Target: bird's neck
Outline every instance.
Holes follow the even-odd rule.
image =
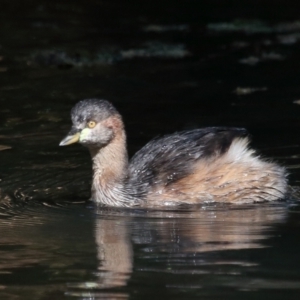
[[[124,129],[116,134],[111,142],[107,145],[100,149],[90,149],[93,163],[93,170],[92,199],[98,203],[111,206],[131,206],[134,200],[126,190],[125,183],[128,172],[128,156],[126,146],[126,138]]]
[[[93,163],[94,179],[99,184],[104,187],[121,181],[126,177],[128,169],[128,158],[126,146],[126,137],[124,132],[120,132],[115,135],[113,139],[110,143],[103,147],[99,149],[95,148],[90,149],[90,151]]]

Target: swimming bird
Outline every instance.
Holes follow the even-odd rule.
[[[107,206],[124,207],[132,207],[137,206],[148,207],[215,202],[232,203],[247,203],[269,201],[284,198],[287,190],[287,174],[285,168],[273,162],[262,159],[249,146],[249,138],[246,130],[242,128],[220,127],[212,127],[183,131],[153,139],[140,150],[129,161],[127,152],[126,135],[121,115],[109,101],[97,99],[86,99],[77,103],[71,110],[72,128],[68,135],[60,143],[60,147],[78,142],[89,149],[91,155],[93,168],[92,193],[91,198],[98,204]]]

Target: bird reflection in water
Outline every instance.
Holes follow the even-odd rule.
[[[282,222],[285,218],[285,208],[279,204],[261,204],[237,207],[229,206],[208,206],[182,210],[153,210],[133,212],[129,210],[99,209],[95,227],[95,231],[99,263],[98,281],[94,287],[95,297],[102,298],[96,291],[103,292],[103,288],[117,288],[118,293],[110,292],[110,299],[121,297],[125,299],[128,292],[126,288],[134,270],[165,272],[175,272],[189,266],[189,273],[192,264],[193,271],[199,270],[208,264],[212,265],[222,263],[216,258],[205,260],[210,251],[236,250],[243,249],[260,248],[265,247],[264,240],[273,235],[272,226]],[[237,261],[226,262],[230,264],[240,264],[246,266],[250,263],[237,258]],[[162,268],[167,260],[168,270]],[[189,259],[192,255],[194,261],[189,265]],[[162,262],[160,267],[155,263],[153,268],[153,262]],[[143,259],[147,261],[147,265],[143,265]],[[132,245],[140,245],[134,248],[134,253]],[[134,261],[140,264],[134,266]],[[156,265],[157,270],[153,269]]]
[[[160,210],[101,208],[93,209],[82,207],[56,207],[40,206],[0,207],[0,272],[1,276],[11,276],[6,274],[17,274],[19,269],[28,275],[26,280],[31,284],[26,287],[31,299],[39,299],[45,291],[65,294],[90,299],[127,299],[134,289],[139,291],[150,284],[155,285],[157,280],[162,280],[159,284],[165,287],[190,284],[190,280],[182,280],[191,274],[196,286],[209,284],[212,278],[203,277],[204,273],[210,276],[217,276],[215,272],[234,265],[234,272],[238,266],[244,267],[240,272],[245,272],[248,266],[258,263],[254,258],[250,261],[238,250],[260,248],[268,244],[268,239],[276,233],[278,225],[286,221],[287,208],[284,202],[246,205],[208,205],[197,207],[189,207],[173,210],[168,209]],[[32,284],[30,275],[40,271],[42,265],[47,275],[41,282],[38,288]],[[20,293],[24,294],[24,289],[16,291],[13,284],[3,286],[5,293],[15,295]],[[224,255],[233,249],[232,255]],[[0,289],[0,299],[4,297]]]
[[[118,221],[109,219],[103,219],[99,218],[96,222],[95,228],[96,232],[96,237],[97,249],[99,264],[99,278],[101,278],[101,285],[104,287],[117,287],[126,285],[132,271],[132,258],[133,256],[128,227],[129,220],[123,219]]]

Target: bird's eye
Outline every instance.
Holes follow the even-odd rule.
[[[94,128],[96,126],[96,122],[94,121],[89,121],[88,124],[87,124],[89,128]]]

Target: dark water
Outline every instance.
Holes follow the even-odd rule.
[[[300,41],[299,4],[294,1],[155,1],[144,3],[137,1],[54,1],[50,2],[34,1],[1,1],[0,20],[0,216],[0,299],[252,299],[300,299],[300,206],[299,202],[300,160],[299,130],[300,126]],[[98,209],[85,201],[89,196],[91,172],[89,154],[80,146],[59,148],[58,144],[70,127],[69,110],[78,100],[88,97],[101,97],[112,101],[123,115],[127,130],[129,153],[133,153],[154,136],[183,129],[214,125],[246,126],[252,134],[253,144],[263,156],[268,156],[286,166],[290,173],[290,183],[296,193],[284,201],[268,204],[231,206],[215,205],[183,208],[176,210],[138,210]]]

